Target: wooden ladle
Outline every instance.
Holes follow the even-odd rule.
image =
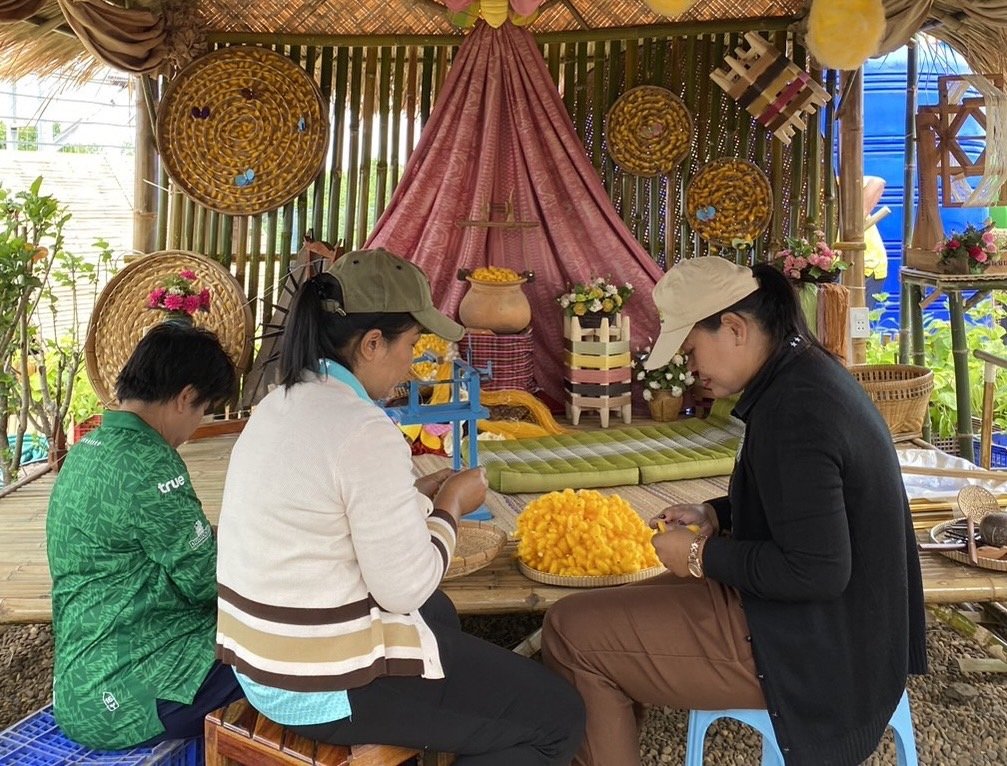
[[[995,495],[985,488],[975,485],[969,485],[962,488],[957,495],[957,504],[967,520],[967,547],[969,558],[973,565],[978,565],[975,540],[975,528],[987,514],[1001,511]]]

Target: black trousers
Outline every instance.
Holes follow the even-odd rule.
[[[190,705],[157,699],[158,716],[165,728],[166,732],[142,744],[150,746],[161,741],[202,737],[204,732],[204,717],[210,712],[231,702],[244,698],[244,694],[230,666],[215,660]]]
[[[582,699],[570,684],[540,664],[462,632],[454,605],[438,590],[420,610],[437,639],[445,679],[434,680],[411,677],[383,677],[348,693],[352,714],[348,719],[317,725],[288,727],[309,738],[342,745],[373,743],[407,746],[457,754],[456,766],[568,766],[578,748],[584,732],[585,714]]]

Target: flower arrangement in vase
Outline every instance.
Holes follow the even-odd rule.
[[[197,291],[194,284],[198,277],[192,270],[184,269],[165,279],[147,295],[147,308],[164,311],[168,314],[167,320],[191,321],[194,314],[200,311],[208,312],[210,308],[210,291],[207,287]]]
[[[668,421],[676,419],[681,409],[685,392],[695,383],[695,378],[689,367],[687,354],[676,353],[666,365],[650,370],[646,369],[644,365],[651,352],[651,346],[647,347],[634,355],[631,363],[635,380],[643,385],[642,397],[647,403],[653,419],[659,421]]]
[[[620,286],[605,277],[596,277],[585,283],[575,284],[556,298],[565,315],[579,317],[583,326],[591,326],[592,321],[600,324],[600,320],[605,317],[613,317],[621,312],[634,292],[633,286],[628,282]]]
[[[800,282],[836,282],[843,271],[851,265],[842,259],[842,251],[830,247],[825,240],[824,232],[816,231],[814,242],[802,237],[786,237],[786,248],[778,251],[771,262],[790,279]]]
[[[981,228],[971,224],[967,225],[964,231],[954,233],[939,246],[939,267],[943,273],[962,273],[981,274],[993,263],[999,260],[998,246],[992,229],[994,224],[990,222]]]

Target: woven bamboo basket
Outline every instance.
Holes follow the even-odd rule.
[[[609,152],[615,162],[626,172],[643,177],[649,177],[669,173],[685,159],[691,148],[693,133],[693,119],[685,104],[677,95],[662,87],[644,85],[627,90],[613,105],[606,116],[605,133]]]
[[[950,559],[959,563],[1000,572],[1007,572],[1007,559],[995,559],[977,555],[977,563],[973,565],[966,550],[941,550],[937,552]],[[955,523],[955,519],[939,523],[930,530],[930,537],[933,542],[940,543],[949,541],[944,532],[948,527]]]
[[[160,155],[169,176],[188,196],[212,210],[231,215],[254,215],[274,210],[300,194],[323,170],[328,142],[328,106],[312,77],[289,58],[266,48],[235,46],[208,53],[192,62],[170,81],[158,109],[156,137]]]
[[[507,533],[496,526],[479,522],[461,521],[458,526],[457,541],[453,558],[443,579],[453,579],[474,572],[488,565],[499,553],[507,542]]]
[[[535,569],[518,560],[518,567],[520,572],[529,579],[545,584],[566,587],[588,588],[595,587],[607,587],[645,580],[665,572],[666,568],[662,566],[650,567],[634,572],[621,574],[596,576],[588,575],[583,576],[557,575]]]
[[[850,368],[851,372],[868,394],[886,421],[895,441],[901,441],[921,437],[924,421],[927,415],[929,401],[933,388],[933,372],[928,368],[910,365],[858,365]]]
[[[252,349],[253,318],[242,288],[232,275],[220,264],[196,253],[173,250],[156,252],[142,257],[127,266],[108,283],[100,295],[92,313],[85,345],[85,357],[87,373],[97,395],[106,406],[115,406],[115,383],[119,373],[139,341],[148,330],[166,318],[165,312],[146,308],[147,295],[164,279],[187,268],[197,275],[195,287],[209,289],[211,294],[210,311],[197,313],[193,318],[193,325],[207,328],[215,333],[239,373],[246,368]]]

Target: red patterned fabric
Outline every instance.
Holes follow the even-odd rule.
[[[485,368],[488,363],[492,363],[492,378],[482,380],[481,388],[485,390],[517,389],[532,392],[537,388],[534,378],[534,346],[531,330],[527,330],[520,333],[508,335],[498,335],[474,333],[467,333],[459,343],[459,355],[480,369]]]
[[[619,282],[630,282],[637,291],[626,308],[633,321],[634,345],[646,345],[646,339],[657,335],[658,317],[649,292],[663,273],[623,224],[587,156],[530,32],[507,23],[496,30],[480,22],[460,48],[423,133],[389,205],[369,238],[367,246],[382,246],[417,263],[430,277],[437,306],[453,315],[468,285],[456,279],[457,269],[492,265],[534,271],[537,279],[523,287],[533,310],[535,380],[553,400],[563,401],[562,314],[554,299],[570,284],[609,274]],[[539,227],[514,230],[457,225],[459,221],[486,219],[488,206],[512,203],[517,219],[539,221]]]

